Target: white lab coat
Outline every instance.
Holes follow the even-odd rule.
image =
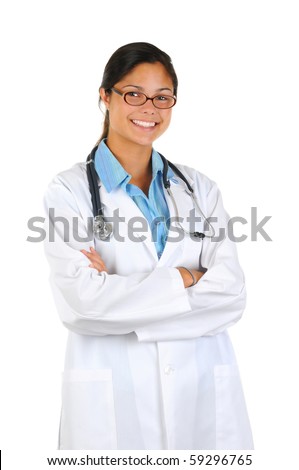
[[[55,221],[54,241],[46,240],[45,248],[51,269],[50,279],[58,311],[63,323],[69,330],[63,381],[59,449],[253,449],[252,437],[236,360],[226,329],[240,319],[245,305],[245,291],[243,274],[238,262],[235,244],[227,237],[218,243],[206,238],[201,241],[194,241],[188,236],[177,242],[167,242],[162,257],[158,259],[154,243],[148,233],[139,242],[128,239],[128,221],[134,217],[143,217],[138,207],[121,188],[108,193],[102,185],[100,190],[105,216],[112,216],[114,210],[119,209],[119,216],[125,218],[125,222],[119,224],[119,233],[125,240],[77,242],[71,232],[69,241],[63,242],[63,222]],[[87,221],[92,215],[91,201],[86,174],[86,166],[83,162],[58,175],[49,186],[45,196],[46,213],[55,207],[55,216],[65,218],[71,226],[78,223],[80,237],[87,237]],[[218,218],[213,224],[217,234],[219,227],[225,227],[228,220],[217,185],[192,168],[179,166],[193,188],[205,215]],[[186,218],[194,206],[184,183],[179,178],[171,185],[183,225],[189,228]],[[177,266],[208,270],[195,287],[185,289]],[[90,261],[79,251],[94,244],[106,264],[108,272],[99,273],[88,266]],[[166,192],[171,217],[175,216],[173,205]],[[197,222],[196,230],[203,231],[203,222]],[[135,234],[135,238],[143,237],[145,233]]]

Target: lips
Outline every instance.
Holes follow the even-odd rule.
[[[131,121],[136,125],[140,127],[147,128],[153,128],[155,127],[157,123],[152,121],[133,120]]]

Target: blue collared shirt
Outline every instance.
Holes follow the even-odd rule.
[[[166,242],[168,234],[169,210],[165,198],[163,187],[163,162],[159,154],[154,149],[152,152],[152,179],[147,197],[141,189],[135,185],[129,183],[131,175],[127,173],[120,163],[114,156],[103,139],[99,145],[95,157],[95,168],[101,181],[108,193],[114,190],[115,188],[120,187],[127,193],[140,209],[147,221],[151,230],[152,241],[154,240],[158,257],[160,258],[163,252]],[[173,171],[169,167],[167,175],[169,179],[174,176]]]

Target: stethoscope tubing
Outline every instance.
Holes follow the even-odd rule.
[[[101,215],[103,216],[103,212],[102,210],[99,189],[98,184],[98,180],[97,175],[94,164],[94,159],[97,148],[96,145],[87,159],[87,174],[89,185],[91,195],[93,211],[93,216],[95,217]]]
[[[191,236],[194,236],[200,238],[213,238],[215,235],[215,230],[214,228],[203,213],[194,194],[193,189],[188,181],[181,171],[172,163],[167,160],[160,152],[159,154],[163,162],[163,184],[171,200],[175,210],[177,224],[183,232]],[[207,235],[203,233],[196,232],[192,233],[185,230],[179,222],[179,214],[177,205],[171,189],[171,184],[167,177],[168,169],[169,167],[181,178],[190,192],[186,191],[193,201],[193,203],[202,217],[209,227],[212,232],[212,235]],[[107,223],[105,221],[103,211],[101,204],[97,173],[95,168],[94,161],[95,156],[98,146],[95,146],[87,158],[86,165],[87,163],[87,175],[91,196],[94,220],[94,232],[100,239],[104,240],[110,237],[112,231],[111,227],[107,232],[106,227]],[[105,234],[109,232],[109,236]]]

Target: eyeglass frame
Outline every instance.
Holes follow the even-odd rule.
[[[153,105],[156,109],[170,109],[176,105],[177,100],[176,96],[170,96],[168,97],[174,99],[174,104],[173,102],[172,106],[165,108],[161,107],[157,107],[154,102],[154,99],[159,96],[169,96],[167,95],[158,94],[151,98],[146,95],[145,93],[137,91],[141,94],[146,98],[144,102],[141,104],[132,104],[127,102],[126,99],[126,95],[135,91],[122,92],[114,87],[111,87],[110,90],[113,91],[120,96],[123,97],[124,101],[131,106],[141,106],[145,104],[148,100],[151,100]]]

